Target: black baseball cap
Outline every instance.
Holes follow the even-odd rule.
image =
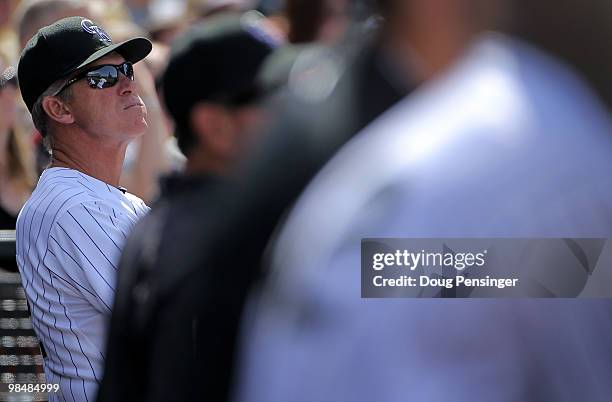
[[[176,124],[176,133],[180,144],[182,132],[188,129],[190,112],[193,106],[200,101],[208,101],[233,106],[240,106],[251,102],[258,96],[256,81],[257,74],[263,62],[282,41],[267,27],[264,16],[254,11],[244,13],[219,15],[208,19],[188,30],[172,44],[169,62],[162,77],[162,89],[166,107]]]
[[[134,38],[114,45],[111,38],[99,25],[84,17],[74,16],[59,20],[48,26],[41,28],[28,42],[22,52],[18,67],[18,79],[22,96],[26,105],[31,112],[34,104],[40,95],[55,82],[70,75],[97,60],[114,51],[120,54],[129,62],[136,63],[145,57],[152,49],[152,43],[147,38]]]

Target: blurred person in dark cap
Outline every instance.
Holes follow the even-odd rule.
[[[270,253],[272,271],[260,297],[254,297],[243,335],[244,351],[236,401],[401,401],[409,399],[431,401],[608,401],[611,395],[612,345],[607,339],[612,331],[612,303],[609,298],[581,300],[374,300],[361,298],[360,244],[363,238],[611,238],[612,192],[608,176],[612,168],[611,77],[612,60],[605,44],[592,38],[610,38],[612,7],[608,1],[487,1],[504,13],[495,33],[481,34],[451,69],[388,112],[344,146],[306,188],[285,222]],[[572,266],[559,264],[559,255],[548,256],[548,277],[543,278],[538,296],[577,297],[585,284],[576,282],[569,292],[556,293],[551,285],[560,277],[593,268],[582,260],[585,251],[579,248],[568,254]],[[609,263],[597,265],[609,273]]]
[[[193,26],[173,44],[168,65],[162,77],[162,90],[166,106],[174,121],[178,145],[187,158],[185,173],[167,178],[163,183],[163,195],[131,237],[120,267],[120,275],[107,352],[106,370],[99,396],[100,401],[220,400],[226,375],[225,361],[210,362],[203,351],[211,347],[210,340],[219,328],[193,314],[197,306],[169,303],[164,294],[186,276],[191,266],[178,261],[197,254],[199,245],[191,240],[200,230],[200,222],[211,212],[214,198],[201,196],[234,179],[238,164],[255,139],[250,134],[261,124],[262,112],[256,104],[262,95],[255,78],[263,62],[279,44],[266,30],[262,15],[248,13],[213,17],[204,24]]]
[[[280,44],[265,25],[265,18],[254,11],[242,14],[220,16],[203,24],[173,44],[171,57],[162,79],[162,90],[166,106],[175,123],[175,130],[179,146],[188,158],[187,172],[203,171],[216,175],[226,175],[231,173],[238,160],[242,158],[244,149],[248,142],[247,133],[256,127],[257,107],[254,102],[259,94],[256,79],[258,71],[266,57]],[[192,91],[184,90],[189,82]]]

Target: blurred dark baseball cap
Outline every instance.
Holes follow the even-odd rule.
[[[152,43],[147,38],[134,38],[120,43],[114,44],[108,34],[96,23],[83,17],[75,16],[59,20],[48,26],[41,28],[28,42],[22,52],[18,67],[18,77],[21,93],[26,105],[31,112],[34,104],[38,98],[47,88],[60,79],[69,77],[75,72],[95,61],[114,51],[120,54],[128,61],[135,63],[144,58],[152,49]]]
[[[247,104],[256,99],[258,95],[256,80],[257,74],[264,60],[282,41],[267,25],[264,16],[254,11],[239,14],[228,14],[212,17],[193,27],[186,32],[173,43],[168,65],[162,77],[162,89],[166,107],[176,124],[177,136],[180,142],[181,131],[189,127],[190,112],[193,106],[199,102],[204,101],[223,104],[229,106],[239,106]]]

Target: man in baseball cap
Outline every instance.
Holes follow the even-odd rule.
[[[135,63],[141,60],[151,51],[152,45],[146,38],[135,38],[114,45],[109,35],[100,27],[90,20],[82,17],[68,17],[41,29],[28,41],[21,55],[18,72],[22,95],[29,110],[31,111],[38,97],[55,82],[72,74],[88,66],[113,52],[118,53],[131,63]]]
[[[128,143],[146,131],[146,108],[138,93],[133,66],[151,51],[151,44],[147,39],[137,38],[115,44],[107,33],[95,22],[82,17],[67,17],[41,29],[30,39],[22,52],[18,68],[18,78],[23,99],[32,115],[34,124],[46,140],[51,152],[51,165],[42,174],[34,192],[17,219],[17,261],[31,312],[33,325],[43,348],[45,373],[48,383],[59,383],[59,392],[49,394],[50,400],[91,401],[95,399],[104,361],[107,324],[114,298],[117,266],[124,240],[136,221],[149,210],[144,202],[118,186],[123,161]]]
[[[263,90],[258,84],[257,75],[265,59],[281,41],[268,26],[264,17],[255,11],[250,11],[243,14],[228,14],[214,17],[202,24],[193,27],[175,41],[163,79],[163,94],[166,106],[176,125],[176,134],[181,151],[188,157],[187,171],[203,170],[190,166],[205,161],[207,167],[203,169],[210,173],[223,174],[233,166],[246,139],[246,132],[255,125],[258,114],[255,105]]]

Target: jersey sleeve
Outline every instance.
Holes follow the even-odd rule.
[[[66,276],[92,305],[97,310],[104,314],[110,314],[115,293],[117,270],[118,263],[125,238],[125,234],[119,221],[114,217],[108,214],[95,203],[87,203],[73,206],[60,216],[54,223],[50,233],[49,244],[50,255],[55,257],[54,265],[58,271]]]

